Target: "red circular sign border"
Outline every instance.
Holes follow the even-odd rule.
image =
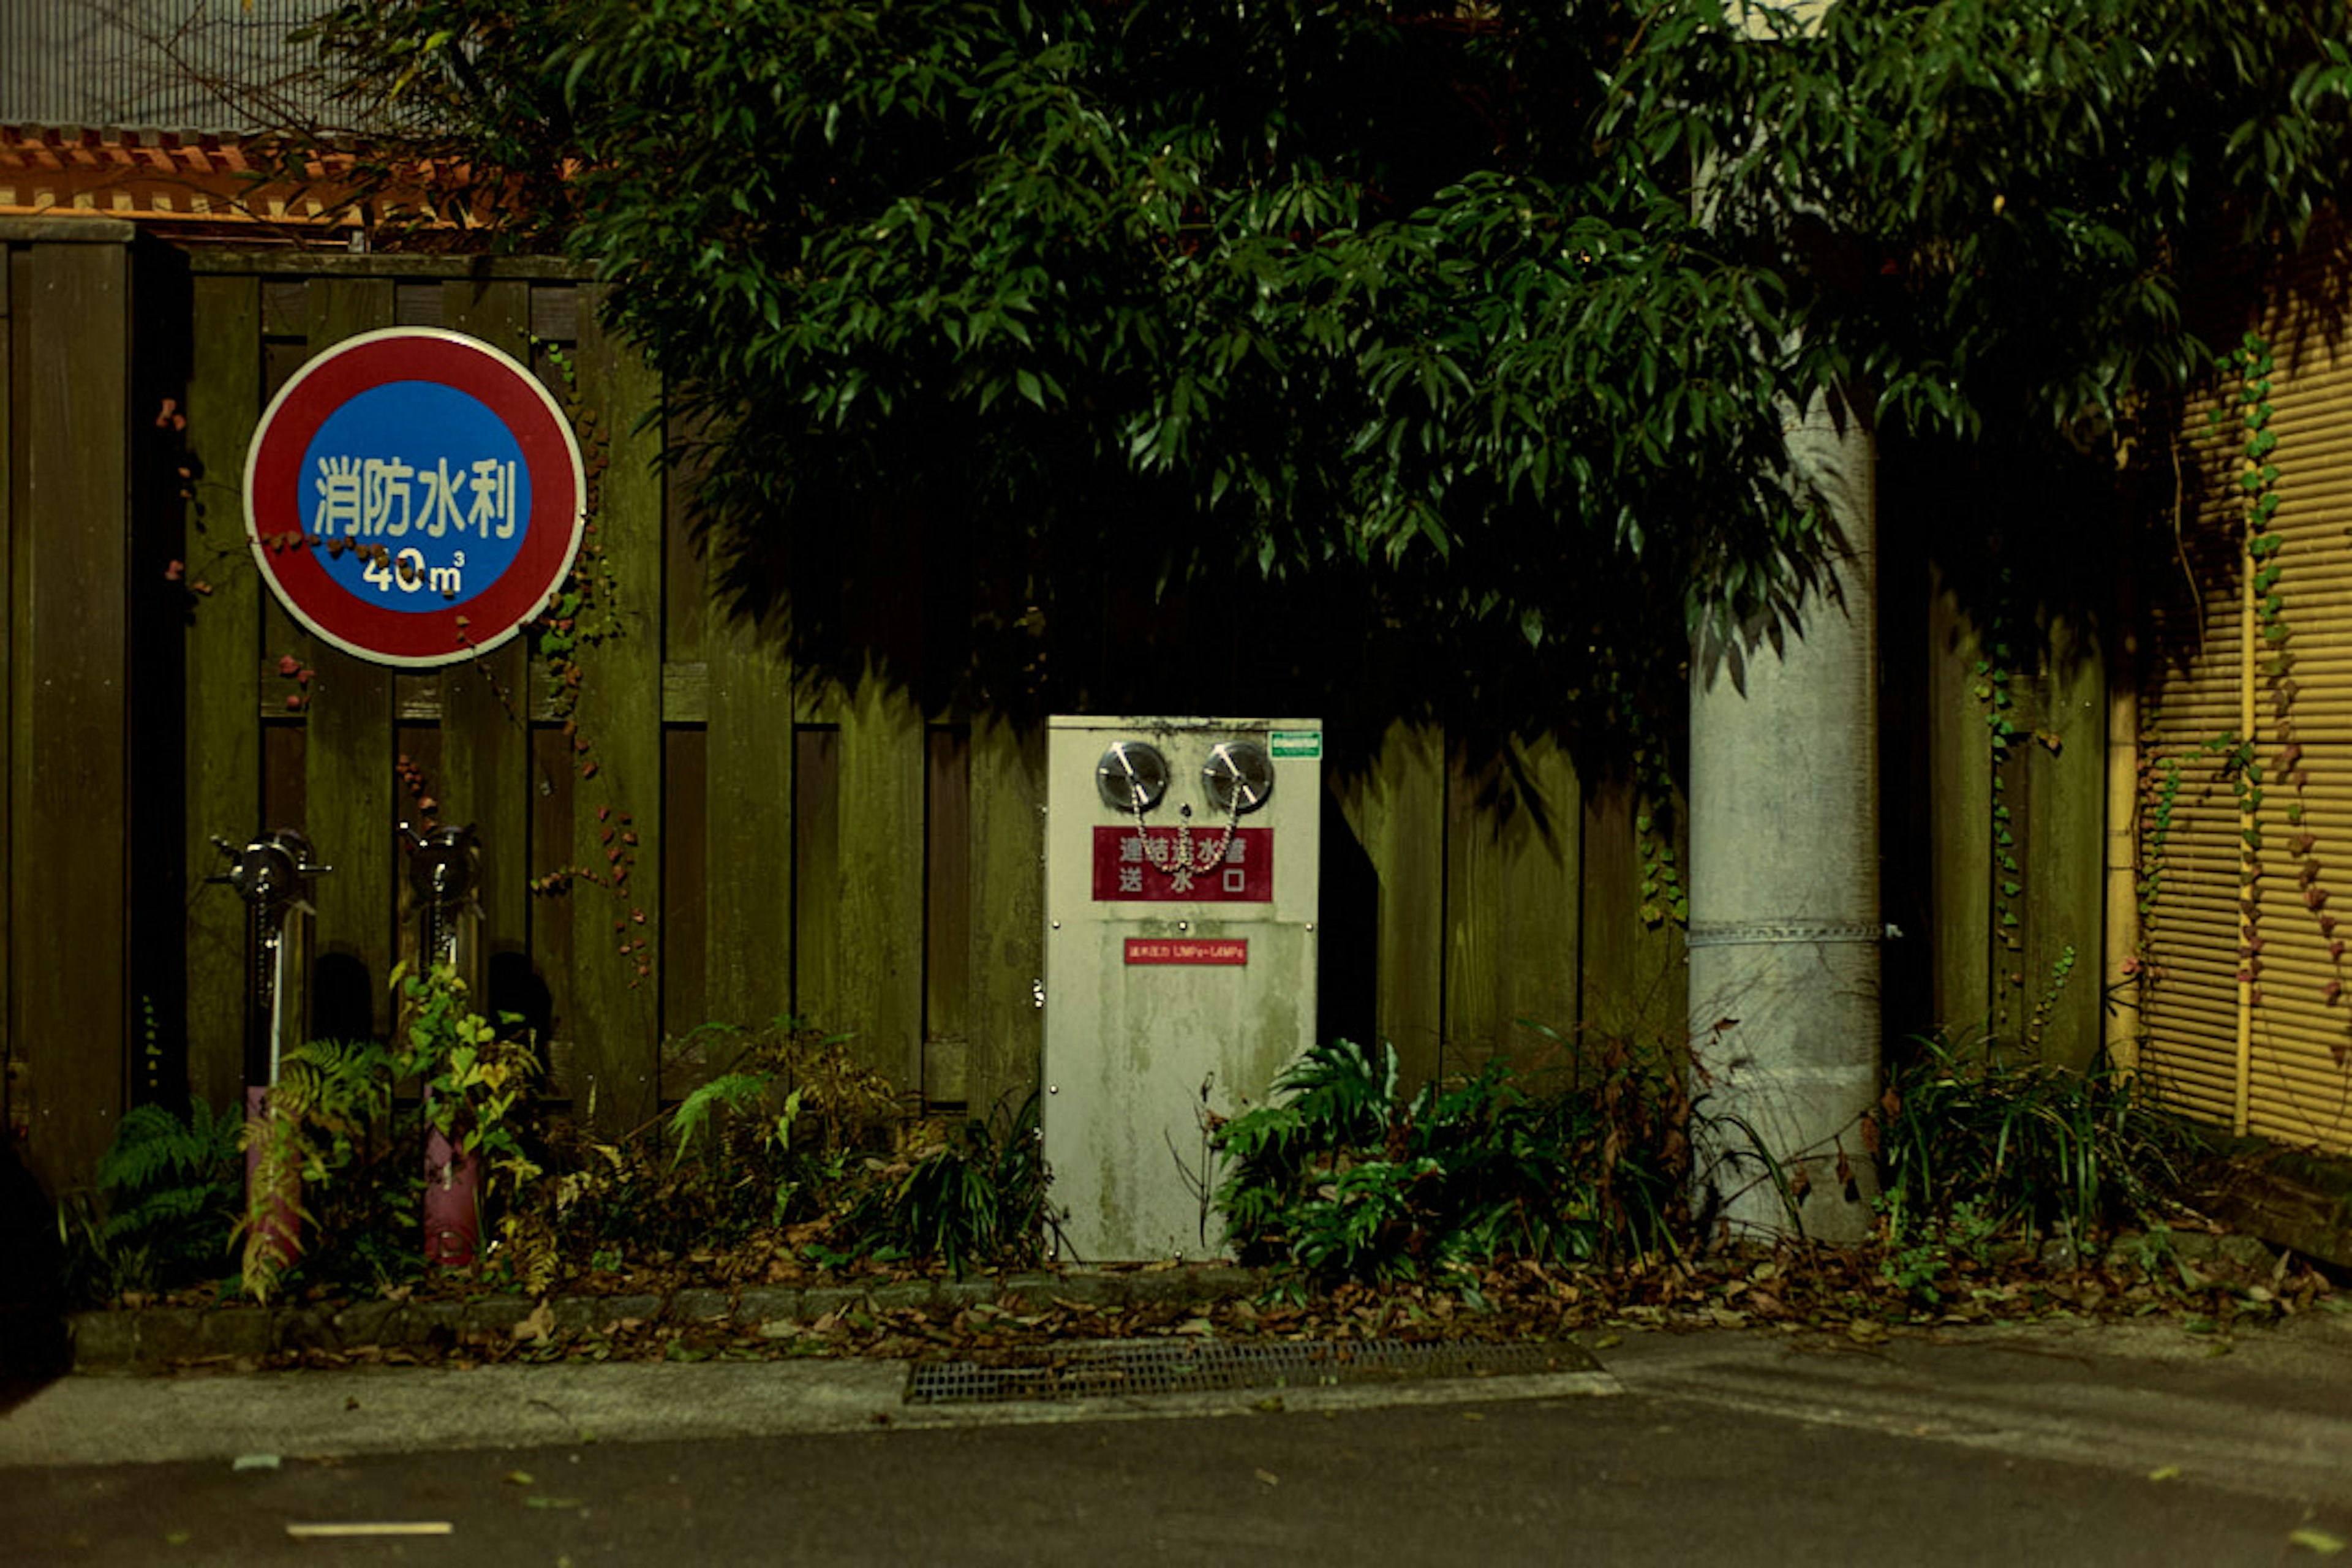
[[[542,609],[568,574],[580,545],[584,520],[585,471],[570,424],[548,390],[518,362],[488,343],[442,329],[394,327],[362,334],[335,344],[304,365],[268,405],[248,447],[244,487],[247,539],[264,577],[290,616],[330,644],[365,660],[407,668],[429,668],[456,662],[505,643]],[[515,438],[530,475],[532,506],[515,559],[489,587],[466,604],[422,613],[382,610],[336,582],[320,560],[302,505],[302,460],[319,428],[349,400],[378,385],[420,380],[452,387],[482,402]],[[281,549],[266,542],[291,532],[306,542]]]

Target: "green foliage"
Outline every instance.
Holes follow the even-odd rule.
[[[2110,476],[2158,402],[2210,363],[2179,308],[2217,247],[2293,244],[2349,167],[2341,13],[2315,0],[1968,0],[1832,5],[1809,31],[1715,0],[1400,7],[1358,0],[971,4],[965,0],[348,0],[320,30],[371,121],[408,133],[379,143],[386,184],[408,183],[413,153],[441,153],[478,182],[445,197],[515,244],[560,246],[602,268],[614,318],[667,378],[671,428],[706,431],[698,512],[739,589],[771,592],[786,552],[828,584],[845,567],[820,522],[898,500],[946,518],[977,589],[970,679],[1008,704],[1083,645],[1103,593],[1274,580],[1372,608],[1364,629],[1412,650],[1412,700],[1436,704],[1516,679],[1513,719],[1617,727],[1672,685],[1688,623],[1787,616],[1821,544],[1819,511],[1791,488],[1782,411],[1824,399],[1920,452],[1992,451],[2023,492],[2082,464]],[[814,593],[794,604],[795,637],[855,637]],[[1981,511],[1942,543],[1972,549]]]
[[[719,1023],[704,1024],[684,1044],[730,1055],[723,1069],[687,1095],[670,1117],[671,1164],[697,1202],[715,1205],[714,1222],[740,1224],[757,1218],[780,1226],[808,1220],[827,1208],[826,1194],[835,1192],[856,1161],[887,1149],[902,1097],[887,1078],[855,1058],[847,1035],[822,1033],[780,1016],[758,1031]]]
[[[1979,1267],[1990,1261],[1990,1245],[1998,1234],[1999,1225],[1988,1215],[1983,1200],[1972,1198],[1955,1202],[1948,1216],[1913,1222],[1890,1236],[1880,1267],[1881,1277],[1931,1306],[1945,1300],[1939,1282],[1953,1268],[1956,1253]]]
[[[970,1266],[1018,1267],[1037,1262],[1043,1248],[1046,1179],[1040,1147],[1037,1096],[1033,1092],[1015,1111],[967,1120],[958,1127],[919,1140],[892,1162],[871,1169],[871,1178],[846,1210],[845,1227],[861,1251],[877,1258],[936,1258],[961,1278]]]
[[[773,1243],[822,1268],[865,1260],[938,1262],[952,1269],[1034,1261],[1042,1247],[1045,1173],[1038,1148],[1035,1102],[951,1127],[917,1117],[890,1079],[857,1060],[847,1035],[829,1035],[782,1016],[757,1029],[707,1023],[678,1044],[705,1054],[718,1069],[656,1126],[617,1145],[597,1145],[558,1180],[552,1225],[559,1247],[575,1251],[617,1237],[640,1255]],[[667,1157],[653,1157],[656,1132],[667,1136]]]
[[[97,1163],[95,1204],[69,1204],[59,1211],[60,1231],[67,1247],[68,1289],[79,1299],[104,1301],[128,1291],[151,1292],[219,1276],[225,1269],[230,1230],[244,1198],[242,1165],[238,1156],[240,1117],[193,1100],[184,1116],[157,1103],[134,1106],[122,1117],[112,1142]]]
[[[509,1196],[539,1173],[517,1123],[517,1111],[528,1094],[539,1067],[535,1053],[514,1015],[493,1022],[467,1006],[467,988],[451,965],[435,965],[421,973],[396,965],[392,983],[402,1009],[400,1041],[388,1061],[393,1077],[419,1085],[424,1119],[456,1149],[479,1156],[484,1166],[484,1199],[501,1189]]]
[[[316,1241],[326,1192],[372,1150],[392,1116],[394,1065],[391,1055],[375,1043],[314,1040],[285,1053],[263,1114],[247,1122],[241,1143],[256,1152],[248,1193],[234,1234],[242,1240],[242,1281],[247,1293],[263,1300],[277,1291],[302,1255],[296,1231],[307,1221]]]
[[[1894,1249],[1942,1245],[1956,1226],[1973,1238],[1999,1229],[2064,1237],[2085,1248],[2119,1223],[2145,1220],[2178,1182],[2178,1159],[2184,1146],[2178,1125],[2146,1100],[2134,1080],[2103,1060],[2083,1072],[1984,1046],[1968,1051],[1923,1037],[1890,1061],[1884,1096],[1864,1124],[1864,1142],[1878,1161],[1889,1245]]]
[[[394,976],[403,1008],[396,1043],[311,1041],[286,1053],[265,1114],[247,1123],[198,1104],[185,1119],[152,1105],[133,1110],[100,1165],[99,1193],[59,1212],[77,1296],[95,1300],[178,1287],[215,1273],[241,1241],[244,1290],[265,1300],[299,1288],[406,1287],[421,1275],[422,1155],[428,1129],[484,1157],[485,1191],[498,1199],[496,1238],[472,1279],[541,1292],[570,1272],[621,1272],[631,1258],[715,1262],[723,1251],[814,1266],[934,1261],[954,1270],[1035,1263],[1043,1250],[1045,1183],[1035,1101],[954,1125],[922,1118],[886,1077],[856,1060],[848,1037],[776,1020],[760,1030],[706,1025],[686,1042],[717,1053],[716,1072],[667,1116],[612,1143],[533,1109],[531,1050],[468,1008],[466,989],[446,968]],[[256,1168],[248,1196],[239,1152],[249,1146]]]
[[[1277,1079],[1275,1099],[1216,1127],[1213,1144],[1229,1168],[1214,1196],[1238,1255],[1246,1262],[1287,1264],[1318,1279],[1417,1278],[1510,1255],[1550,1262],[1602,1258],[1670,1248],[1688,1163],[1687,1108],[1676,1074],[1615,1042],[1603,1048],[1593,1079],[1534,1091],[1499,1060],[1466,1079],[1426,1086],[1408,1100],[1398,1096],[1395,1052],[1337,1040],[1309,1049]]]

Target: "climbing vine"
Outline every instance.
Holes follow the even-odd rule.
[[[2126,976],[2152,975],[2149,956],[2164,885],[2167,850],[2175,823],[2183,778],[2179,758],[2158,754],[2155,720],[2152,712],[2143,720],[2137,767],[2138,795],[2143,804],[2139,835],[2138,867],[2136,886],[2139,921],[2137,951],[2126,968]]]
[[[2283,815],[2297,898],[2325,947],[2329,968],[2315,988],[2324,1005],[2344,1003],[2347,941],[2339,936],[2318,835],[2308,823],[2310,773],[2298,724],[2294,628],[2288,617],[2288,570],[2276,519],[2281,502],[2272,349],[2262,333],[2251,331],[2217,365],[2234,388],[2240,550],[2250,679],[2259,683],[2260,702],[2250,705],[2255,721],[2225,728],[2198,743],[2197,756],[2211,761],[2216,781],[2227,786],[2239,819],[2236,977],[2251,1004],[2262,1004],[2266,942],[2263,930],[2265,852],[2273,847],[2260,816],[2272,790],[2287,791]],[[2145,744],[2138,770],[2141,801],[2138,892],[2141,931],[2135,971],[2144,984],[2154,976],[2149,956],[2165,885],[2165,857],[2184,782],[2181,758],[2157,754]],[[2352,1059],[2352,1023],[2345,1038],[2330,1047],[2338,1067]],[[2226,408],[2212,416],[2217,435],[2230,415]]]
[[[2014,650],[2018,640],[2013,576],[2005,564],[2000,570],[1983,653],[1974,663],[1972,692],[1987,731],[1990,801],[1988,829],[1992,858],[1992,935],[2003,955],[1994,990],[1992,1027],[2004,1033],[2013,1020],[2011,993],[2022,991],[2025,976],[2015,957],[2022,952],[2025,878],[2009,794],[2010,776],[2024,731],[2020,723]],[[2047,1007],[2035,1010],[2035,1034]]]
[[[2266,775],[2292,792],[2284,811],[2297,895],[2327,952],[2330,973],[2317,986],[2322,1002],[2333,1007],[2343,1000],[2346,942],[2338,937],[2317,836],[2306,823],[2309,777],[2295,713],[2299,695],[2292,627],[2287,619],[2283,535],[2273,526],[2281,501],[2273,390],[2273,355],[2263,335],[2250,331],[2222,363],[2236,383],[2242,439],[2240,469],[2243,563],[2259,659],[2259,678],[2277,749],[2264,770],[2255,738],[2225,731],[2206,747],[2221,757],[2241,811],[2245,855],[2241,874],[2241,979],[2257,987],[2263,972],[2260,889],[2264,835],[2254,815],[2263,803]],[[2347,1042],[2338,1041],[2331,1049],[2339,1067],[2347,1060]]]
[[[580,398],[576,366],[558,345],[534,337],[531,343],[555,372],[557,397],[580,442],[587,484],[583,539],[571,573],[544,612],[529,626],[545,686],[541,712],[556,721],[569,751],[569,765],[583,783],[598,780],[604,772],[591,735],[583,730],[576,712],[589,654],[622,634],[618,584],[603,543],[599,521],[604,475],[609,466],[611,439],[598,411]],[[574,861],[534,879],[530,886],[537,897],[566,894],[576,882],[608,890],[619,906],[613,923],[615,951],[634,969],[633,985],[651,979],[654,951],[646,929],[649,918],[631,891],[640,840],[632,813],[609,797],[595,805],[601,861]]]
[[[2034,698],[2035,683],[2049,673],[2021,667],[2021,651],[2041,647],[2045,637],[2020,598],[2012,567],[2004,563],[1998,569],[1984,620],[1981,651],[1971,668],[1971,689],[1986,735],[1989,804],[1984,823],[1990,850],[1991,939],[1997,945],[1990,1026],[1996,1036],[2015,1035],[2028,1048],[2040,1046],[2077,964],[2077,949],[2067,944],[2053,958],[2037,991],[2030,990],[2026,965],[2029,877],[2017,815],[2025,784],[2022,764],[2036,744],[2053,757],[2063,752],[2063,737],[2041,720],[2046,705]]]
[[[1677,797],[1670,751],[1659,735],[1658,721],[1637,699],[1633,685],[1613,669],[1605,677],[1622,731],[1633,739],[1631,757],[1636,809],[1635,826],[1639,863],[1639,918],[1646,929],[1688,928],[1689,900],[1675,847],[1675,805]]]
[[[1640,856],[1640,916],[1645,926],[1654,929],[1669,926],[1687,928],[1689,910],[1688,898],[1668,828],[1660,816],[1665,806],[1661,805],[1637,814],[1636,822]]]

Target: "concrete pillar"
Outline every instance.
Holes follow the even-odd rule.
[[[1857,1121],[1877,1096],[1881,1021],[1874,545],[1874,438],[1857,418],[1835,419],[1825,399],[1793,422],[1788,439],[1799,486],[1818,494],[1827,518],[1826,558],[1790,628],[1702,637],[1694,652],[1690,719],[1688,986],[1693,1086],[1713,1132],[1699,1140],[1701,1200],[1709,1187],[1734,1231],[1786,1234],[1793,1226],[1814,1238],[1851,1242],[1870,1234],[1874,1182]]]

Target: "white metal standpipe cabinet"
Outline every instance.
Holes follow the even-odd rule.
[[[1047,774],[1044,1145],[1065,1260],[1097,1262],[1202,1256],[1222,1248],[1222,1232],[1208,1201],[1215,1173],[1206,1142],[1209,1116],[1228,1117],[1264,1101],[1282,1067],[1314,1041],[1322,739],[1320,721],[1061,717],[1051,720]]]

